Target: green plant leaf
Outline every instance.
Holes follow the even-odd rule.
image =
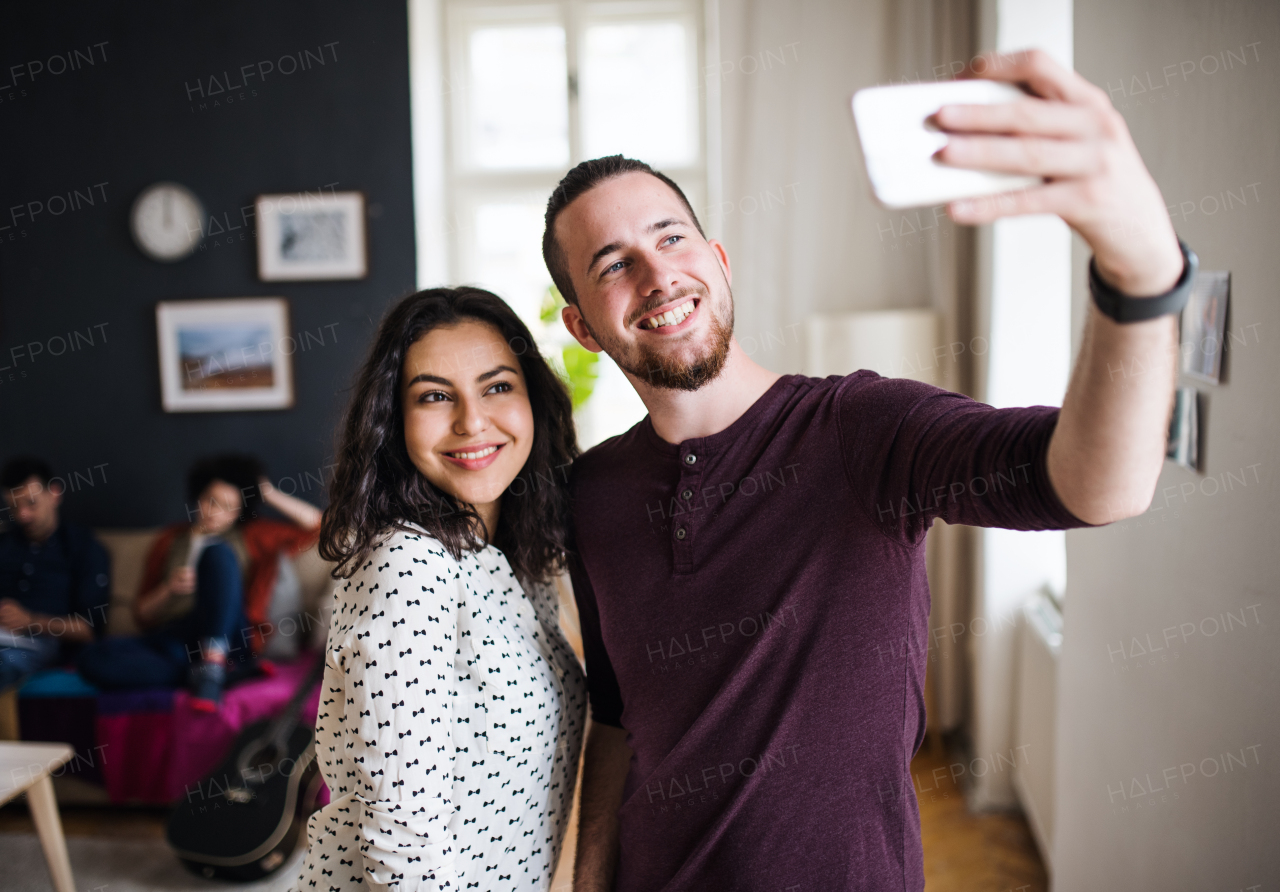
[[[582,406],[592,394],[598,374],[599,355],[586,349],[579,344],[575,343],[564,347],[562,351],[563,364],[567,374],[573,409],[576,410]]]
[[[560,309],[567,305],[555,285],[550,285],[544,296],[540,310],[540,320],[546,324],[554,323],[560,317]]]

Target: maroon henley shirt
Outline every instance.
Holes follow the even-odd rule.
[[[925,734],[924,686],[930,601],[925,566],[925,534],[932,521],[1031,530],[1083,526],[1056,498],[1044,459],[1059,410],[1046,407],[997,409],[924,384],[862,371],[843,378],[783,377],[724,432],[672,445],[658,437],[649,420],[583,454],[573,476],[577,556],[570,569],[580,610],[593,720],[626,729],[634,753],[620,811],[619,892],[836,892],[840,890],[923,890],[924,882],[918,810],[909,765]]]

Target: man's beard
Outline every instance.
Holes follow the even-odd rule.
[[[601,337],[587,325],[589,333],[622,370],[655,388],[694,392],[719,376],[728,358],[734,325],[732,294],[728,295],[728,322],[718,316],[711,305],[709,292],[699,289],[689,289],[683,293],[678,293],[663,303],[669,303],[687,295],[696,295],[710,316],[709,331],[710,339],[701,354],[684,361],[666,357],[649,344],[637,344],[626,347],[619,341]],[[641,310],[641,316],[650,309]]]

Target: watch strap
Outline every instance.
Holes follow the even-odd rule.
[[[1164,315],[1181,312],[1191,293],[1199,263],[1197,256],[1180,238],[1178,242],[1184,259],[1184,267],[1181,275],[1173,287],[1163,294],[1149,297],[1136,297],[1123,294],[1102,281],[1097,271],[1095,258],[1091,258],[1089,266],[1089,288],[1095,303],[1103,314],[1120,323],[1130,323],[1149,320]]]

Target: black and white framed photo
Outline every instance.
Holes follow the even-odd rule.
[[[259,278],[264,281],[301,281],[363,279],[367,274],[365,198],[362,192],[305,193],[260,195],[256,201]]]
[[[156,310],[162,401],[165,412],[203,412],[286,409],[294,405],[292,358],[296,345],[289,335],[288,303],[282,297],[172,301],[158,302]]]
[[[1225,345],[1230,278],[1228,271],[1202,271],[1197,274],[1192,291],[1181,317],[1182,372],[1188,376],[1214,384],[1220,383],[1223,351]]]

